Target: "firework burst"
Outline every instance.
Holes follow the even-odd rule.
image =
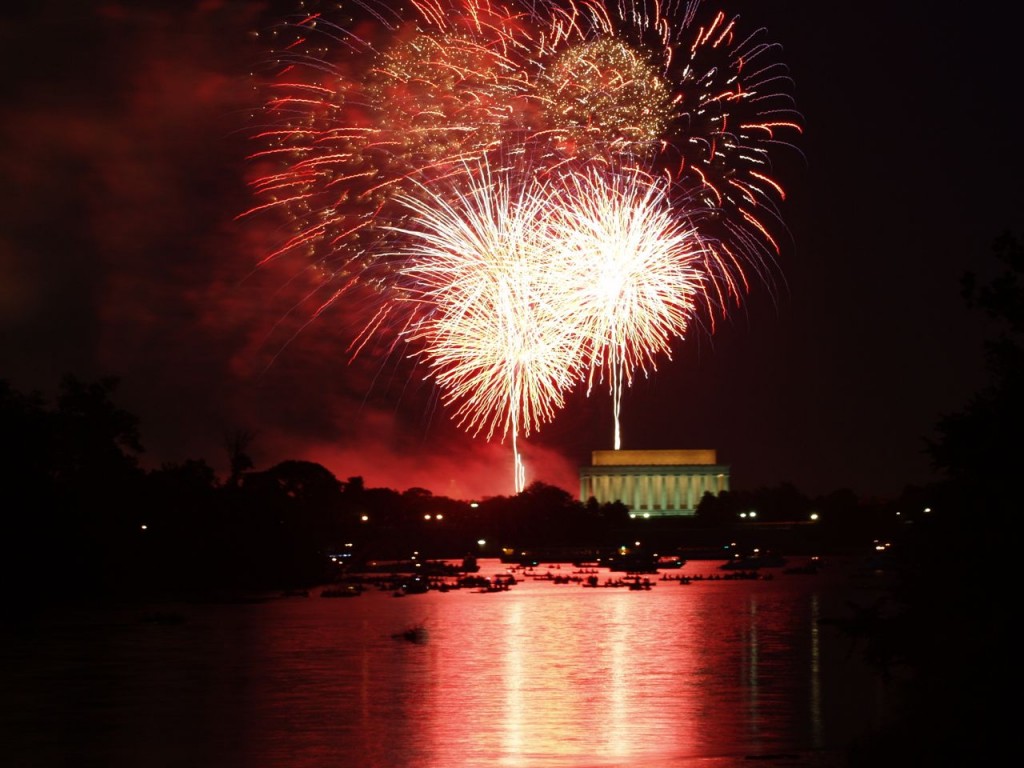
[[[718,240],[718,270],[730,276],[718,284],[732,301],[740,301],[749,288],[748,269],[771,285],[781,219],[779,207],[785,196],[783,186],[773,178],[773,156],[801,133],[801,117],[794,107],[787,68],[779,59],[780,47],[765,40],[765,29],[744,32],[739,19],[719,12],[703,17],[701,2],[646,0],[580,0],[552,14],[552,24],[538,53],[537,93],[545,123],[535,134],[548,154],[566,164],[622,167],[631,163],[670,180],[673,193],[707,237]]]
[[[771,284],[784,191],[771,172],[774,153],[801,131],[778,47],[764,41],[764,30],[742,33],[738,17],[703,13],[700,0],[409,0],[405,3],[359,0],[348,19],[307,13],[280,27],[254,151],[252,186],[260,202],[245,214],[281,212],[292,231],[263,261],[294,255],[317,274],[314,317],[358,292],[369,300],[344,302],[354,328],[353,355],[375,337],[411,344],[461,426],[475,435],[512,437],[518,487],[523,475],[515,441],[553,418],[572,386],[607,381],[613,398],[618,449],[621,392],[638,372],[652,371],[705,310],[709,326],[750,290],[750,271]]]
[[[461,172],[466,162],[489,153],[514,128],[525,83],[522,68],[513,63],[530,41],[522,16],[488,0],[422,0],[401,5],[370,1],[350,4],[349,17],[336,10],[337,19],[313,11],[287,21],[270,32],[273,47],[268,77],[260,82],[263,105],[255,119],[254,139],[261,146],[250,157],[254,175],[250,182],[259,203],[241,215],[276,212],[287,222],[292,234],[262,258],[264,262],[296,254],[320,276],[322,298],[313,312],[318,315],[355,286],[366,286],[386,296],[395,277],[393,263],[376,256],[389,247],[388,236],[409,212],[394,201]]]
[[[652,180],[634,172],[627,174],[570,176],[545,233],[560,255],[559,294],[579,338],[583,339],[581,368],[586,371],[588,393],[598,377],[605,377],[612,395],[616,449],[621,448],[620,409],[623,386],[631,386],[635,372],[656,370],[658,356],[670,359],[673,343],[684,338],[701,300],[706,300],[710,248],[694,227],[672,209],[664,179]]]
[[[612,37],[604,37],[565,49],[554,56],[539,83],[536,96],[541,101],[544,128],[551,136],[556,152],[572,156],[600,159],[619,156],[651,157],[662,140],[672,117],[671,93],[669,84],[641,52]]]
[[[467,192],[450,194],[427,190],[424,195],[402,198],[415,216],[415,228],[400,230],[406,241],[400,252],[406,267],[400,271],[407,300],[416,304],[418,319],[404,335],[423,350],[419,353],[461,426],[490,440],[496,433],[511,438],[517,492],[524,488],[525,476],[516,441],[551,420],[564,403],[565,394],[578,380],[581,343],[574,320],[574,306],[563,297],[565,265],[562,245],[544,225],[552,206],[552,193],[535,181],[524,186],[486,170],[468,175],[473,181]]]
[[[299,252],[331,282],[347,284],[354,278],[385,290],[394,276],[390,265],[373,258],[390,227],[407,213],[395,200],[463,172],[466,161],[524,156],[532,167],[557,171],[636,166],[671,180],[673,193],[705,232],[719,241],[720,267],[733,277],[720,283],[737,302],[748,289],[747,269],[769,280],[777,243],[783,187],[772,176],[772,156],[800,132],[800,117],[793,107],[787,71],[762,29],[744,34],[738,18],[719,13],[703,16],[701,2],[678,0],[421,0],[398,5],[368,0],[347,6],[359,13],[333,21],[313,11],[274,30],[276,47],[256,138],[264,147],[253,154],[253,189],[262,202],[247,213],[276,208],[291,221],[294,233],[266,257]]]

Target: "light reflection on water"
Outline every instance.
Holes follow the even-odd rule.
[[[25,628],[3,636],[5,686],[0,695],[0,732],[13,765],[179,766],[318,768],[322,766],[499,766],[520,767],[705,765],[743,764],[747,757],[834,749],[879,719],[879,684],[850,651],[849,641],[819,620],[844,602],[846,595],[825,574],[753,581],[659,582],[649,591],[582,587],[527,580],[502,593],[483,594],[467,589],[396,598],[375,590],[353,599],[290,598],[250,604],[172,606],[185,620],[180,624],[142,622],[138,610],[57,615],[40,628]],[[427,628],[426,642],[416,643],[393,636],[416,624]]]

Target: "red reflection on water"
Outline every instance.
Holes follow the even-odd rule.
[[[353,600],[293,599],[256,604],[186,608],[182,625],[158,628],[116,623],[109,657],[97,641],[89,663],[111,666],[133,685],[111,688],[93,711],[95,731],[105,735],[96,759],[115,765],[127,752],[138,765],[159,764],[162,754],[195,755],[199,765],[313,768],[350,762],[368,768],[503,766],[539,768],[679,765],[694,758],[735,758],[832,746],[857,729],[850,712],[873,702],[867,674],[847,656],[848,648],[817,626],[825,596],[811,579],[780,577],[770,582],[658,582],[649,592],[524,580],[505,592],[482,594],[469,589],[393,598],[390,592],[370,591]],[[203,726],[176,731],[172,746],[162,732],[167,723],[199,723]],[[414,626],[426,627],[425,643],[404,640],[401,631]],[[28,691],[29,674],[18,672],[23,681],[12,690]],[[75,702],[73,691],[61,690],[60,697]]]
[[[702,584],[694,588],[666,582],[647,592],[526,582],[501,595],[448,595],[437,606],[440,627],[431,634],[432,650],[424,654],[425,672],[438,686],[425,693],[429,750],[456,760],[455,747],[512,765],[569,765],[610,760],[665,759],[673,757],[757,751],[761,745],[789,739],[794,729],[784,698],[811,688],[816,663],[806,656],[810,642],[802,617],[788,598],[761,597],[758,584]],[[808,739],[806,722],[797,728]]]

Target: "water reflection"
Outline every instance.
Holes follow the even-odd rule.
[[[815,748],[821,748],[824,744],[822,709],[820,626],[822,617],[820,610],[820,600],[817,593],[811,593],[810,598],[810,620],[807,627],[810,643],[810,650],[808,662],[811,685],[809,697],[811,742]]]
[[[646,592],[525,581],[502,593],[482,594],[466,590],[396,598],[372,591],[354,600],[286,599],[255,605],[181,606],[185,621],[177,626],[146,626],[132,616],[54,617],[52,625],[3,640],[5,689],[0,695],[0,719],[11,762],[49,768],[70,761],[109,766],[198,765],[315,768],[355,763],[361,766],[683,766],[698,758],[743,761],[744,757],[836,747],[877,719],[879,689],[844,640],[818,621],[846,596],[820,580],[797,577],[687,585],[664,581]],[[425,644],[401,640],[401,630],[421,625],[429,629]]]

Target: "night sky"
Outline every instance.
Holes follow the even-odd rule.
[[[285,264],[257,270],[255,265],[280,235],[266,222],[235,218],[254,202],[246,185],[251,110],[257,105],[250,73],[263,56],[255,35],[289,6],[250,2],[130,3],[49,0],[2,11],[0,30],[4,83],[0,127],[0,375],[17,389],[53,395],[62,375],[120,377],[115,402],[140,417],[146,467],[203,457],[222,474],[226,468],[225,436],[245,431],[257,470],[289,458],[320,462],[341,479],[359,475],[370,487],[421,488],[462,499],[513,493],[511,447],[465,433],[453,424],[429,383],[406,360],[369,355],[350,363],[344,326],[330,313],[298,331],[289,310],[310,287]],[[865,497],[892,495],[933,478],[924,447],[940,415],[961,409],[984,382],[984,318],[966,308],[959,292],[963,272],[992,270],[991,243],[1004,229],[1024,233],[1018,23],[999,4],[984,2],[951,12],[931,3],[869,5],[767,0],[720,5],[782,44],[806,127],[800,151],[779,153],[776,171],[789,193],[782,209],[789,231],[777,263],[782,280],[773,290],[755,282],[743,306],[709,334],[695,331],[653,375],[634,384],[623,400],[623,448],[715,448],[739,490],[789,482],[812,496],[846,487]],[[577,492],[577,466],[589,462],[590,450],[612,448],[611,400],[601,391],[574,395],[554,421],[523,442],[528,481],[542,480]]]

